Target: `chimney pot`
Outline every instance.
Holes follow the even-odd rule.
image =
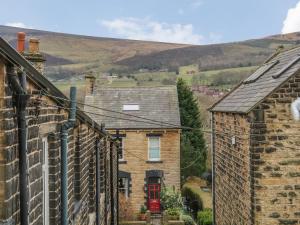
[[[35,38],[30,38],[29,43],[29,53],[32,54],[38,54],[39,52],[39,40]]]
[[[23,53],[25,49],[25,33],[23,32],[18,32],[17,35],[17,51],[21,53]]]

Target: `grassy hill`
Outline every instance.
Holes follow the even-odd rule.
[[[300,33],[284,35],[277,35],[264,38],[233,43],[194,46],[190,45],[130,40],[85,36],[60,33],[29,29],[16,28],[5,26],[0,26],[0,35],[14,46],[16,45],[16,33],[19,31],[25,31],[28,37],[35,37],[40,39],[41,44],[40,48],[47,58],[45,74],[52,80],[61,84],[62,89],[66,87],[69,80],[78,81],[82,86],[82,81],[83,75],[92,70],[99,78],[107,78],[107,75],[114,75],[117,79],[102,79],[103,85],[116,86],[159,85],[164,85],[173,84],[176,80],[178,76],[181,76],[191,84],[203,84],[214,85],[221,81],[232,85],[248,75],[280,46],[287,48],[300,44]],[[185,75],[180,73],[192,67],[196,68],[198,67],[194,75]]]

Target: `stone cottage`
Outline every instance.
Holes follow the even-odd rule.
[[[29,51],[25,51],[25,33],[18,33],[18,52],[0,37],[0,175],[0,224],[14,225],[87,224],[117,224],[117,156],[116,145],[113,138],[107,133],[105,129],[76,107],[76,88],[71,88],[71,100],[62,94],[42,73],[45,60],[39,51],[39,42],[36,38],[29,41]]]
[[[176,87],[172,86],[164,87],[111,88],[94,87],[94,78],[88,77],[87,92],[85,100],[85,110],[95,121],[103,121],[107,124],[106,129],[113,135],[117,135],[121,140],[121,147],[119,153],[119,191],[127,197],[130,201],[134,212],[139,212],[141,205],[145,205],[152,213],[160,212],[161,208],[160,199],[160,193],[163,187],[173,187],[178,190],[180,189],[180,120],[177,91]],[[103,116],[105,114],[110,116]]]
[[[211,108],[212,120],[213,184],[214,217],[216,225],[280,225],[287,224],[294,225],[300,223],[300,134],[300,123],[293,120],[291,105],[300,95],[300,47],[282,52],[278,52],[269,59],[250,76],[242,82],[233,90]]]

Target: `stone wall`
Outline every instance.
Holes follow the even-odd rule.
[[[249,139],[250,126],[247,116],[235,114],[223,113],[214,113],[213,117],[214,125],[214,146],[215,150],[213,154],[214,162],[214,195],[215,219],[217,225],[250,225],[251,209],[250,175],[250,156],[249,151],[250,137]]]
[[[300,97],[300,74],[297,74],[281,86],[278,90],[273,93],[258,106],[256,110],[261,110],[264,117],[264,123],[256,123],[253,127],[253,134],[260,134],[253,137],[253,146],[252,150],[255,196],[254,200],[255,208],[255,225],[262,225],[266,224],[273,225],[281,225],[285,224],[294,225],[300,223],[300,155],[300,122],[293,121],[291,110],[291,103],[298,97]]]
[[[68,115],[67,111],[56,106],[57,103],[48,97],[33,94],[30,98],[26,109],[27,115],[28,130],[27,145],[28,149],[29,185],[29,224],[34,225],[38,225],[43,224],[43,189],[42,166],[43,155],[42,148],[42,138],[47,138],[49,146],[48,152],[49,168],[49,212],[50,224],[60,224],[60,137],[61,125],[67,121]],[[93,224],[93,222],[88,219],[96,216],[88,216],[95,214],[95,176],[96,172],[95,161],[96,139],[107,138],[98,130],[77,119],[75,128],[69,130],[68,141],[68,209],[69,221],[73,221],[77,224]],[[13,102],[13,93],[7,82],[6,69],[5,62],[0,60],[0,224],[20,224],[19,217],[19,176],[18,153],[18,131],[16,113]],[[33,90],[40,90],[35,84],[28,80],[28,89],[29,93],[37,93]],[[107,150],[107,146],[101,150]],[[110,175],[112,171],[106,171]],[[117,176],[115,170],[113,176]],[[104,191],[106,197],[109,194]],[[107,199],[108,203],[113,199]],[[112,181],[105,181],[108,184]],[[105,207],[102,203],[101,208]],[[116,183],[113,187],[116,189]]]
[[[247,115],[227,113],[214,113],[215,143],[214,159],[215,179],[214,191],[215,205],[215,216],[217,225],[237,224],[270,225],[295,225],[300,223],[300,166],[300,153],[296,150],[300,150],[300,123],[293,120],[291,110],[291,103],[300,96],[300,74],[298,73],[283,84]],[[232,137],[235,136],[235,145],[232,144]]]
[[[127,135],[124,138],[124,145],[125,151],[123,152],[124,156],[124,161],[119,166],[119,170],[131,173],[131,188],[130,199],[134,213],[139,212],[141,205],[146,204],[145,182],[147,170],[162,170],[164,175],[163,181],[164,185],[170,187],[174,186],[178,191],[180,188],[180,130],[136,130],[127,130],[120,133]],[[157,162],[148,162],[148,139],[147,134],[151,132],[161,132],[162,134],[160,138],[161,148],[161,161]]]

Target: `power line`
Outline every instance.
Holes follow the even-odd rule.
[[[193,162],[182,168],[180,169],[182,170],[186,169],[194,165],[202,156],[203,155],[199,155]]]
[[[87,106],[93,108],[99,109],[105,111],[114,113],[128,116],[138,118],[140,119],[149,121],[158,123],[170,125],[176,127],[178,127],[178,124],[175,124],[163,121],[156,120],[139,116],[126,113],[120,112],[113,110],[107,109],[100,107],[92,105],[77,101],[77,104]],[[70,101],[69,99],[53,96],[54,95],[42,94],[49,97],[51,97],[56,98],[62,100],[71,102]],[[187,129],[189,128],[188,126]]]

